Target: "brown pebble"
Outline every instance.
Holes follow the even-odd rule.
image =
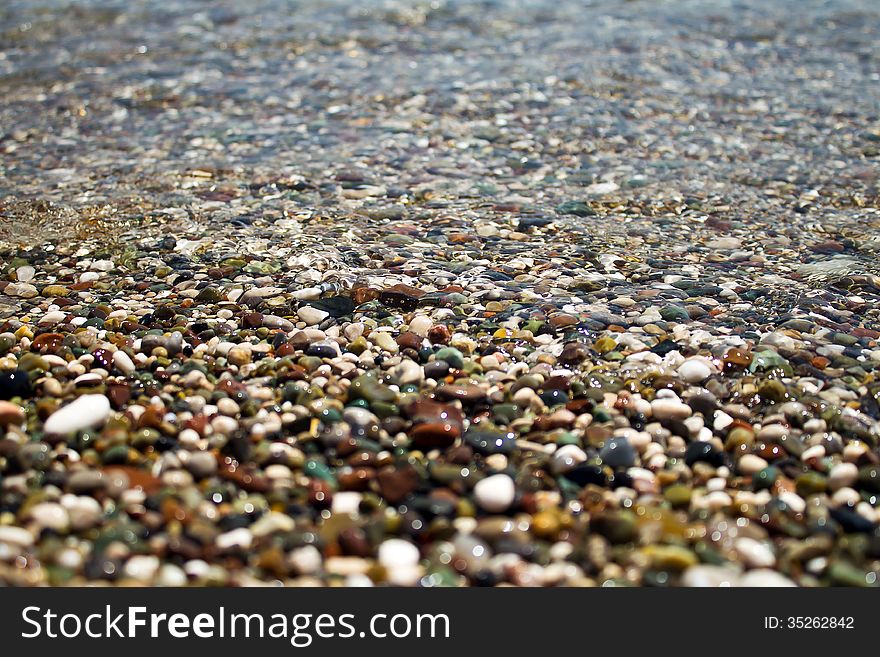
[[[18,425],[22,423],[25,417],[24,410],[18,405],[8,401],[0,401],[0,426],[5,427],[11,424]]]
[[[449,330],[445,325],[439,324],[429,329],[427,337],[431,344],[448,344],[451,338],[451,334]]]
[[[412,465],[407,464],[401,467],[387,466],[380,469],[377,475],[377,480],[380,493],[385,500],[392,504],[399,504],[418,488],[419,478],[417,471]]]
[[[407,348],[417,350],[421,347],[422,338],[416,334],[410,331],[406,331],[399,335],[396,341],[401,348]]]

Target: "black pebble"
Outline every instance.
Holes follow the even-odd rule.
[[[687,447],[685,453],[685,461],[689,467],[698,462],[705,462],[715,467],[719,467],[724,464],[724,454],[718,450],[709,442],[701,441],[690,443]]]

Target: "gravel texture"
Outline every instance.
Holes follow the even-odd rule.
[[[57,2],[12,0],[0,7],[0,580],[9,584],[532,586],[875,586],[880,568],[880,243],[877,178],[880,137],[880,5],[852,0],[491,2]]]

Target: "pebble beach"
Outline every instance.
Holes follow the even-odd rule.
[[[852,0],[414,1],[190,2],[13,0],[0,6],[0,583],[13,586],[877,586],[880,561],[880,4]]]

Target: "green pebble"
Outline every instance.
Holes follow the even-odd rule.
[[[832,585],[838,586],[861,587],[876,586],[876,580],[869,581],[868,573],[848,562],[836,558],[829,566],[827,575]]]
[[[798,495],[805,497],[826,491],[827,485],[826,478],[818,472],[808,472],[798,476],[795,482]]]
[[[660,314],[663,319],[667,321],[686,322],[690,320],[690,317],[688,313],[683,307],[670,304],[660,308]]]
[[[690,505],[692,494],[692,490],[685,485],[675,484],[665,489],[663,494],[666,501],[674,508],[686,508]]]
[[[452,347],[444,347],[437,351],[434,358],[447,362],[452,368],[461,369],[464,367],[464,358],[462,354],[459,350]]]
[[[399,415],[399,409],[397,405],[381,401],[371,402],[370,409],[378,418],[382,419]]]
[[[328,482],[335,485],[336,483],[336,479],[328,466],[316,460],[310,460],[305,463],[304,470],[305,474],[310,477],[314,477]]]
[[[377,402],[385,402],[390,403],[396,401],[397,397],[397,393],[388,387],[380,383],[374,373],[368,373],[357,377],[352,382],[349,388],[349,395],[356,398],[362,398],[374,403]]]
[[[785,387],[778,379],[771,379],[763,382],[758,388],[759,395],[766,401],[777,403],[784,401],[788,395]]]
[[[768,466],[755,474],[752,482],[753,488],[757,491],[772,488],[778,477],[779,472],[777,468],[773,466]]]
[[[18,343],[14,336],[8,334],[4,334],[0,336],[0,354],[5,354],[14,347]]]

